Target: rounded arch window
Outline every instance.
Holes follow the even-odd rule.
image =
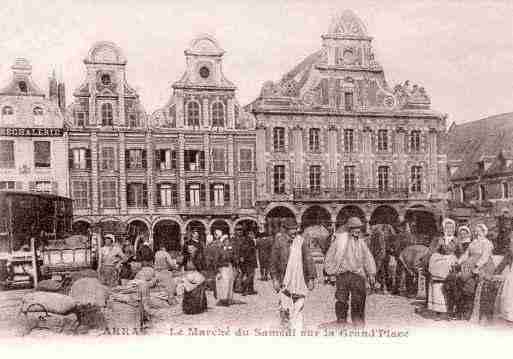
[[[35,106],[33,110],[33,114],[36,116],[42,116],[43,114],[43,108],[39,106]]]
[[[224,107],[223,103],[219,102],[215,102],[212,106],[212,126],[215,127],[224,127]]]
[[[24,93],[27,93],[27,85],[25,81],[20,81],[18,84],[19,90]]]
[[[198,102],[192,101],[188,103],[187,108],[187,122],[188,126],[199,126],[200,116],[200,106]]]
[[[13,108],[10,106],[4,106],[2,109],[2,116],[6,116],[13,115],[14,113]]]
[[[111,78],[109,74],[103,74],[101,77],[101,83],[104,85],[110,85],[111,83]]]
[[[102,125],[107,126],[112,126],[113,124],[113,111],[112,104],[110,103],[103,103],[101,107],[101,111]]]

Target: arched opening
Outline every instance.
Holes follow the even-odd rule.
[[[140,236],[142,240],[149,238],[149,231],[148,227],[146,223],[140,220],[133,220],[128,224],[127,233],[127,239],[129,239],[130,240],[132,244],[134,244],[136,239]]]
[[[281,226],[287,219],[291,219],[295,220],[296,219],[294,214],[288,207],[279,206],[272,209],[266,216],[266,229],[267,233],[273,235],[280,231]]]
[[[439,228],[437,216],[433,211],[421,205],[417,205],[412,207],[406,211],[405,216],[405,220],[408,224],[411,232],[418,235],[425,235],[430,237],[435,235],[439,233]]]
[[[122,221],[111,219],[113,220],[105,220],[100,222],[95,226],[98,232],[103,236],[107,234],[111,234],[115,237],[116,241],[120,242],[127,237],[128,229],[128,225]]]
[[[302,228],[304,229],[314,225],[321,225],[329,231],[331,230],[331,216],[329,212],[324,208],[320,206],[312,206],[307,209],[304,213],[301,220]]]
[[[250,231],[254,232],[256,236],[258,233],[258,225],[256,221],[256,220],[249,219],[245,219],[238,222],[236,223],[241,226],[244,233],[246,233]]]
[[[173,251],[180,251],[181,247],[181,234],[180,225],[176,222],[172,220],[165,219],[161,220],[155,224],[153,229],[154,251],[159,250],[161,245],[163,244],[168,252]]]
[[[185,240],[190,236],[191,236],[194,231],[197,231],[199,235],[200,240],[204,243],[205,243],[206,235],[206,228],[204,224],[201,221],[197,220],[192,220],[187,224],[186,229],[186,236]]]
[[[213,235],[216,230],[222,230],[220,231],[224,234],[230,234],[230,227],[228,223],[225,220],[219,219],[213,222],[210,227],[210,233]]]
[[[397,212],[393,207],[383,205],[376,208],[373,212],[369,223],[370,225],[381,224],[389,224],[395,226],[399,224],[399,216]]]
[[[91,224],[86,221],[81,220],[74,222],[72,225],[72,230],[74,234],[78,234],[87,236],[90,234],[90,230]]]
[[[339,212],[337,216],[336,223],[336,227],[337,229],[345,224],[349,218],[354,217],[358,217],[364,224],[364,229],[366,229],[366,221],[365,214],[362,209],[361,209],[357,206],[353,205],[350,205],[343,207]]]

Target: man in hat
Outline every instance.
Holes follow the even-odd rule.
[[[335,239],[332,243],[326,255],[325,262],[325,269],[328,275],[336,275],[335,310],[338,324],[346,324],[349,306],[349,297],[351,297],[351,313],[353,325],[362,326],[365,322],[365,313],[366,291],[367,289],[366,280],[369,280],[371,287],[373,287],[376,270],[375,262],[366,244],[363,240],[361,231],[363,224],[359,218],[355,217],[350,217],[345,226],[346,230],[340,231],[335,234]]]
[[[251,230],[249,230],[246,235],[242,237],[241,242],[239,246],[239,260],[241,272],[243,277],[242,288],[242,295],[253,295],[257,294],[254,288],[254,281],[255,271],[257,267],[257,251],[255,233]]]
[[[293,218],[285,222],[284,231],[277,234],[271,251],[270,271],[275,291],[279,294],[281,324],[284,328],[293,330],[297,332],[301,331],[303,324],[303,311],[305,299],[307,292],[313,290],[316,276],[316,271],[308,244],[298,232],[298,226]]]

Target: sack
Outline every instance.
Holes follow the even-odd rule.
[[[71,286],[70,295],[77,303],[82,304],[88,304],[95,305],[101,307],[105,307],[109,296],[109,291],[107,287],[101,284],[99,280],[95,278],[82,278],[78,280]]]
[[[42,312],[46,311],[50,313],[65,315],[71,314],[76,307],[77,304],[72,297],[57,293],[45,292],[32,292],[34,293],[29,293],[22,298],[22,312]]]
[[[205,292],[205,284],[203,283],[191,291],[185,291],[183,296],[182,309],[185,314],[198,314],[203,312],[207,310],[207,300]]]
[[[62,283],[54,280],[49,279],[51,280],[44,280],[38,283],[36,290],[46,292],[56,292],[60,291],[62,287]]]

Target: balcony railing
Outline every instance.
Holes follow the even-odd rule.
[[[382,190],[377,188],[359,187],[352,190],[348,190],[336,188],[322,188],[318,189],[304,188],[296,188],[293,192],[294,200],[366,200],[389,199],[404,199],[408,198],[408,188],[390,188],[386,190]]]

